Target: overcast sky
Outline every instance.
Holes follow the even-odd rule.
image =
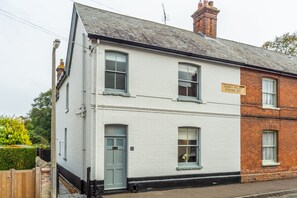
[[[62,38],[64,37],[68,38],[73,4],[72,0],[0,0],[0,105],[0,115],[25,115],[30,110],[33,99],[41,92],[47,91],[51,85],[51,59],[52,43],[55,38],[59,38],[62,42],[57,52],[57,63],[60,58],[65,59],[68,42]],[[266,40],[271,40],[276,36],[288,32],[293,32],[297,30],[296,22],[297,16],[297,0],[291,0],[284,1],[274,0],[215,0],[214,5],[221,11],[218,16],[218,37],[232,40],[257,46],[261,46]],[[162,4],[163,2],[170,19],[166,24],[185,29],[192,30],[192,20],[191,15],[197,8],[198,0],[189,0],[185,1],[175,0],[78,0],[77,2],[99,8],[132,16],[162,23]],[[29,26],[19,22],[21,18],[33,23]],[[46,33],[38,30],[41,26],[52,33]],[[40,26],[32,28],[33,24]],[[11,16],[8,12],[16,16]]]

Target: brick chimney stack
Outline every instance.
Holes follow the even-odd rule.
[[[204,35],[212,38],[216,38],[217,34],[217,16],[220,11],[216,8],[214,7],[214,3],[213,1],[203,0],[203,4],[201,0],[200,1],[198,4],[198,10],[192,15],[193,21],[193,31],[197,33],[200,32],[204,34]]]
[[[64,64],[63,59],[60,59],[60,63],[56,70],[57,72],[57,82],[59,82],[62,75],[63,75],[64,69]]]

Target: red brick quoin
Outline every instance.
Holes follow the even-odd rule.
[[[247,92],[245,96],[241,96],[241,166],[242,182],[249,182],[269,180],[294,177],[297,177],[297,78],[293,78],[271,73],[246,69],[241,69],[241,85],[245,85],[247,89]],[[262,166],[262,132],[266,130],[277,131],[277,161],[280,165],[268,166]],[[271,78],[277,80],[277,109],[264,109],[262,106],[262,78]]]

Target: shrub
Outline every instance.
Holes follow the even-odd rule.
[[[10,145],[19,144],[32,145],[31,141],[30,141],[28,132],[26,128],[25,129],[24,121],[19,118],[9,117],[0,116],[0,145]]]
[[[21,148],[18,146],[13,146],[9,147],[4,147],[0,148],[0,170],[6,170],[13,169],[20,170],[27,169],[31,169],[35,167],[36,149],[37,148]]]

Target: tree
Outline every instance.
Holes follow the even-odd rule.
[[[266,49],[274,51],[283,53],[287,55],[297,56],[297,32],[291,34],[289,33],[287,33],[281,36],[277,37],[276,37],[274,41],[268,41],[264,43],[262,47]]]
[[[32,108],[28,114],[30,119],[26,124],[27,128],[29,129],[32,142],[35,143],[47,144],[50,140],[51,134],[51,90],[48,90],[48,91],[40,93],[38,97],[34,99],[34,103],[32,104]]]
[[[31,140],[30,142],[28,131],[25,127],[23,119],[11,117],[7,117],[1,116],[0,119],[0,144],[3,145],[12,145],[19,144],[32,145]]]

